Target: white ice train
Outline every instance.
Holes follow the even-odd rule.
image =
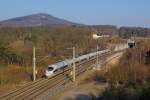
[[[57,71],[65,68],[68,67],[74,63],[78,63],[85,60],[90,59],[94,59],[92,58],[96,57],[97,54],[102,55],[102,54],[110,52],[110,50],[108,49],[104,49],[106,50],[100,50],[102,51],[95,52],[80,56],[79,57],[74,59],[75,60],[71,59],[67,60],[58,62],[59,63],[50,64],[47,69],[45,73],[45,76],[48,77],[52,77],[54,74],[55,76],[55,74]]]

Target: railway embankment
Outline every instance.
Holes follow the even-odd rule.
[[[76,81],[75,85],[70,88],[65,89],[64,91],[59,94],[54,96],[49,99],[52,100],[50,99],[61,100],[68,100],[72,99],[79,100],[77,99],[84,100],[93,100],[91,99],[100,97],[101,94],[102,96],[102,92],[107,88],[107,84],[104,78],[106,77],[104,76],[105,72],[104,69],[107,69],[105,68],[102,69],[104,70],[88,70],[78,77]],[[111,56],[107,58],[105,63],[107,63],[107,67],[117,65],[115,64],[118,64],[120,56],[121,58],[122,53],[116,53],[118,54],[111,55]],[[100,66],[102,67],[106,67],[106,66]]]

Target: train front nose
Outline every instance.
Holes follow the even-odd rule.
[[[53,72],[51,71],[47,71],[46,69],[45,76],[48,77],[52,76]]]

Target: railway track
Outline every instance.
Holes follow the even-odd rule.
[[[27,93],[28,94],[32,92],[33,91],[38,89],[46,84],[47,86],[47,84],[51,84],[51,83],[60,79],[63,78],[63,75],[56,75],[56,76],[49,79],[40,79],[32,83],[30,83],[20,88],[10,92],[6,94],[1,96],[0,99],[1,100],[21,100],[19,99],[15,99],[26,94]],[[69,70],[65,71],[64,75],[65,74],[68,73]]]
[[[34,82],[26,84],[26,85],[18,89],[15,89],[15,90],[8,93],[4,95],[0,96],[0,100],[31,100],[40,95],[46,91],[47,91],[54,87],[56,88],[60,85],[62,85],[67,82],[70,81],[70,77],[66,78],[67,76],[65,75],[69,75],[72,68],[70,67],[65,70],[65,71],[57,73],[55,76],[49,79],[40,79]],[[88,65],[90,65],[88,64],[94,63],[96,58],[93,58],[93,59],[86,61],[84,61],[76,65],[77,67],[76,71],[76,75],[79,75],[80,74],[88,68],[83,66]],[[104,58],[104,56],[106,57],[111,55],[107,53],[105,55],[101,55],[100,58]],[[114,54],[113,52],[112,54]]]
[[[48,84],[44,86],[46,87],[42,88],[43,89],[38,92],[33,93],[35,94],[29,95],[27,98],[25,95],[25,98],[19,100],[26,100],[24,99],[30,100],[36,98],[34,97],[40,96],[38,95],[46,91],[47,91],[52,88],[55,87],[56,88],[60,86],[61,85],[63,85],[68,82],[71,81],[69,78],[64,77],[60,79],[55,82],[54,82],[50,85]],[[77,72],[76,76],[77,76],[86,69],[84,68],[81,69],[76,71]]]

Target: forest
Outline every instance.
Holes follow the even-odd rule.
[[[37,27],[17,28],[19,27],[14,28],[10,27],[6,27],[0,28],[0,51],[1,57],[0,55],[1,61],[2,61],[8,64],[12,64],[13,63],[18,64],[22,66],[29,65],[31,65],[32,57],[32,49],[34,45],[37,49],[38,56],[45,56],[56,57],[59,59],[63,59],[66,57],[71,56],[71,51],[68,51],[67,48],[70,48],[74,46],[77,48],[78,54],[79,55],[87,53],[93,51],[95,51],[97,41],[92,38],[92,34],[96,31],[95,30],[108,32],[111,36],[112,38],[102,40],[99,40],[99,44],[101,48],[106,48],[106,45],[108,42],[113,43],[119,41],[118,35],[116,31],[115,27],[105,26],[101,26],[101,28],[94,27],[80,27],[72,26],[70,27],[66,26],[62,27]]]
[[[76,47],[76,56],[82,55],[91,52],[95,52],[96,50],[96,45],[99,45],[100,49],[104,49],[105,48],[110,47],[110,44],[114,44],[119,42],[120,41],[121,41],[118,35],[113,35],[110,37],[97,40],[94,40],[92,36],[95,32],[95,29],[88,27],[66,26],[48,27],[42,26],[44,27],[1,27],[0,30],[0,83],[3,88],[4,83],[5,84],[17,84],[23,81],[31,81],[32,79],[32,67],[33,51],[33,47],[36,47],[36,64],[38,72],[37,78],[39,78],[43,76],[45,70],[49,64],[55,63],[61,60],[70,59],[72,58],[72,50],[69,48]],[[109,30],[111,30],[108,28],[104,28]]]
[[[119,64],[110,68],[107,74],[107,79],[109,83],[109,88],[106,89],[103,94],[103,99],[99,99],[102,100],[149,100],[150,96],[150,74],[150,49],[149,40],[148,42],[147,40],[142,42],[133,48],[126,51],[120,59],[120,60]]]
[[[57,26],[53,27],[48,26],[32,27],[0,27],[0,83],[3,88],[3,84],[7,84],[11,83],[17,84],[23,81],[31,81],[32,79],[32,72],[33,46],[37,47],[36,48],[36,64],[38,72],[37,78],[42,77],[44,70],[49,64],[54,63],[60,60],[63,60],[72,58],[72,49],[68,49],[74,46],[76,47],[76,56],[82,55],[91,52],[96,51],[96,46],[99,45],[100,49],[108,48],[112,48],[113,45],[122,42],[122,39],[131,37],[131,34],[138,37],[144,36],[142,37],[149,36],[150,34],[150,30],[146,28],[123,28],[125,27],[117,28],[116,26],[108,25],[99,25],[95,26]],[[97,31],[103,32],[111,35],[110,36],[109,38],[103,38],[96,40],[93,39],[92,36]]]

